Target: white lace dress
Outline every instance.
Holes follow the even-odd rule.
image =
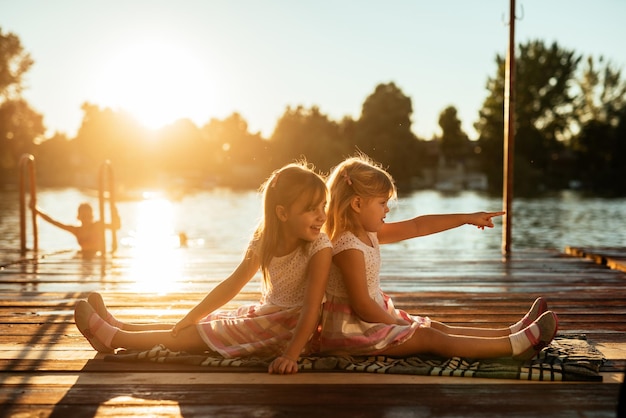
[[[323,307],[321,330],[321,334],[319,338],[320,352],[330,354],[369,355],[378,354],[388,348],[402,343],[411,338],[417,328],[430,326],[430,319],[426,317],[415,316],[395,308],[390,297],[384,293],[380,287],[380,279],[379,275],[381,262],[379,245],[376,233],[368,233],[373,246],[367,245],[350,232],[345,232],[333,244],[333,255],[349,249],[356,249],[364,253],[366,276],[368,291],[371,298],[392,315],[409,321],[411,325],[400,325],[364,322],[351,308],[346,288],[340,270],[333,263],[326,292],[326,300]]]
[[[306,273],[311,257],[322,249],[332,247],[327,235],[322,233],[315,241],[300,247],[290,254],[272,259],[269,266],[269,277],[271,288],[263,288],[261,301],[257,304],[243,306],[237,309],[217,311],[209,315],[197,324],[197,329],[209,348],[227,358],[255,355],[264,356],[280,355],[291,340],[301,312],[307,285],[307,277]],[[251,251],[256,252],[256,242],[250,244]],[[309,351],[310,347],[305,347],[304,353]]]

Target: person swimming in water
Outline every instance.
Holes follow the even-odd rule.
[[[93,209],[89,203],[81,203],[78,207],[77,215],[80,225],[73,225],[65,224],[53,218],[37,207],[35,202],[31,201],[30,207],[40,217],[51,224],[57,227],[73,234],[81,248],[81,252],[84,258],[92,258],[97,255],[105,252],[105,245],[103,239],[105,229],[119,230],[121,225],[119,215],[115,205],[111,205],[111,223],[107,224],[101,220],[94,220]]]

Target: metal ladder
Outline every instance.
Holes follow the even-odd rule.
[[[28,172],[30,183],[30,198],[33,204],[36,205],[36,180],[35,159],[33,155],[29,154],[23,154],[19,162],[19,204],[20,226],[20,253],[22,257],[27,253],[26,242],[26,188],[25,181],[26,175]],[[109,211],[112,219],[113,215],[115,202],[113,169],[109,160],[107,160],[100,166],[99,177],[99,211],[100,219],[104,224],[105,208],[105,203],[108,199],[109,205]],[[33,237],[33,251],[38,253],[38,235],[37,216],[36,212],[31,210]],[[113,227],[111,230],[112,238],[112,253],[117,250],[117,236],[116,231]],[[106,255],[106,228],[102,228],[102,239],[103,247],[102,256]]]
[[[36,202],[36,179],[35,160],[33,155],[29,154],[25,154],[20,158],[19,165],[19,204],[20,226],[20,252],[21,256],[25,255],[27,250],[26,245],[26,187],[25,182],[26,172],[29,176],[30,194],[30,198],[34,205]],[[32,220],[33,242],[33,251],[38,252],[38,231],[35,211],[31,210]]]
[[[105,224],[105,203],[107,199],[109,203],[109,211],[112,223],[115,203],[115,190],[113,170],[110,160],[106,160],[100,167],[98,180],[99,186],[99,190],[98,194],[99,198],[99,212],[100,220]],[[117,249],[117,236],[115,228],[111,228],[111,237],[112,241],[111,248],[111,252],[114,253]],[[103,256],[106,254],[106,228],[102,228]]]

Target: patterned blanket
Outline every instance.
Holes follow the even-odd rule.
[[[437,376],[451,376],[548,381],[603,381],[599,371],[605,360],[604,356],[586,340],[585,335],[558,336],[531,361],[521,362],[506,358],[487,360],[479,360],[455,357],[447,359],[425,355],[403,358],[395,358],[383,356],[357,357],[327,356],[303,357],[299,360],[299,371],[304,372],[356,372]],[[193,365],[209,368],[213,371],[249,371],[265,372],[272,358],[251,357],[227,359],[213,354],[190,354],[183,352],[172,352],[160,344],[150,350],[137,352],[123,351],[113,355],[107,355],[104,361],[142,361]]]

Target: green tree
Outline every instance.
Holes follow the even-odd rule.
[[[24,49],[19,38],[15,35],[11,33],[3,33],[1,26],[0,29],[0,102],[20,99],[23,88],[23,78],[26,72],[30,69],[34,62],[28,53]]]
[[[361,115],[356,124],[355,137],[355,144],[358,149],[388,168],[400,185],[407,185],[415,177],[420,175],[420,145],[415,135],[411,130],[412,101],[392,82],[387,84],[379,84],[371,95],[367,97],[362,107]]]
[[[115,175],[120,184],[130,186],[149,183],[157,174],[155,162],[155,147],[154,136],[135,119],[127,113],[115,111],[109,108],[101,108],[97,105],[85,103],[81,107],[84,113],[84,117],[76,137],[72,142],[73,157],[73,165],[79,185],[93,187],[97,179],[98,168],[106,160],[111,160],[115,169]]]
[[[154,161],[155,167],[161,176],[166,176],[160,179],[169,182],[173,179],[178,178],[199,178],[203,167],[203,163],[201,159],[201,155],[198,151],[202,145],[201,131],[190,119],[180,119],[156,131],[154,142],[143,145],[153,148],[155,156]]]
[[[35,139],[40,139],[45,131],[42,115],[32,110],[26,101],[19,99],[15,100],[9,100],[0,104],[0,181],[5,182],[15,182],[18,162],[22,154],[27,153],[33,153]]]
[[[574,100],[574,109],[579,129],[588,121],[597,121],[615,126],[619,123],[620,114],[626,106],[626,83],[622,80],[621,72],[609,62],[605,62],[603,57],[599,57],[598,69],[593,57],[589,56],[586,61],[581,75],[577,81],[580,92]]]
[[[619,160],[624,154],[614,154],[617,145],[613,127],[606,123],[598,120],[591,120],[586,122],[576,140],[577,144],[577,148],[576,179],[582,182],[585,188],[591,189],[596,193],[606,193],[613,187],[615,170],[615,166],[619,164]]]
[[[314,164],[318,170],[329,171],[331,167],[339,162],[350,150],[342,137],[340,125],[330,119],[315,106],[309,109],[299,106],[294,109],[288,107],[277,123],[276,127],[270,139],[277,160],[276,166],[304,158],[310,163]]]
[[[220,179],[220,183],[228,186],[239,187],[255,187],[266,178],[272,168],[270,146],[269,141],[263,139],[259,133],[250,133],[247,121],[239,114],[235,112],[223,120],[213,118],[202,128],[203,144],[199,152],[208,169],[205,173]]]
[[[614,131],[614,155],[622,157],[626,155],[626,105],[621,110],[619,116],[619,120]],[[623,158],[613,158],[613,165],[614,169],[613,174],[613,179],[622,179],[626,178],[626,165]],[[612,181],[611,183],[614,187],[614,193],[622,196],[626,196],[626,182],[622,180],[623,181]]]
[[[626,84],[621,78],[621,72],[600,56],[598,64],[592,57],[588,57],[579,80],[580,93],[575,100],[576,123],[579,133],[572,138],[571,145],[575,158],[572,177],[581,182],[582,186],[597,193],[623,195],[626,191],[623,182],[613,180],[624,178],[626,167],[621,156],[625,155],[626,147],[626,138],[623,133],[624,119],[626,107]]]
[[[38,179],[38,184],[45,186],[66,186],[73,183],[75,173],[71,168],[75,159],[73,153],[73,141],[70,141],[65,134],[57,133],[47,139],[37,146],[34,151],[34,155],[36,160]]]
[[[0,27],[0,183],[14,183],[16,179],[18,161],[23,153],[33,153],[33,143],[41,139],[45,131],[42,115],[34,111],[22,97],[24,74],[33,66],[33,61],[30,56],[24,49],[18,37],[11,33],[4,33]]]
[[[515,81],[515,130],[514,181],[516,192],[530,193],[543,186],[554,187],[561,185],[563,176],[554,169],[559,167],[558,161],[564,148],[564,141],[572,137],[573,100],[571,89],[580,57],[573,52],[561,48],[555,43],[547,47],[542,41],[531,41],[524,45],[520,45],[516,60]],[[484,171],[488,175],[491,189],[502,190],[502,164],[503,144],[505,61],[499,54],[496,58],[497,68],[496,77],[488,80],[487,86],[489,94],[480,111],[475,127],[479,134],[479,142]]]
[[[457,109],[453,106],[449,106],[441,112],[438,123],[442,130],[442,134],[440,139],[441,145],[441,151],[447,164],[451,165],[455,165],[459,163],[464,163],[470,152],[470,143],[468,135],[461,129],[461,122],[458,117]]]

